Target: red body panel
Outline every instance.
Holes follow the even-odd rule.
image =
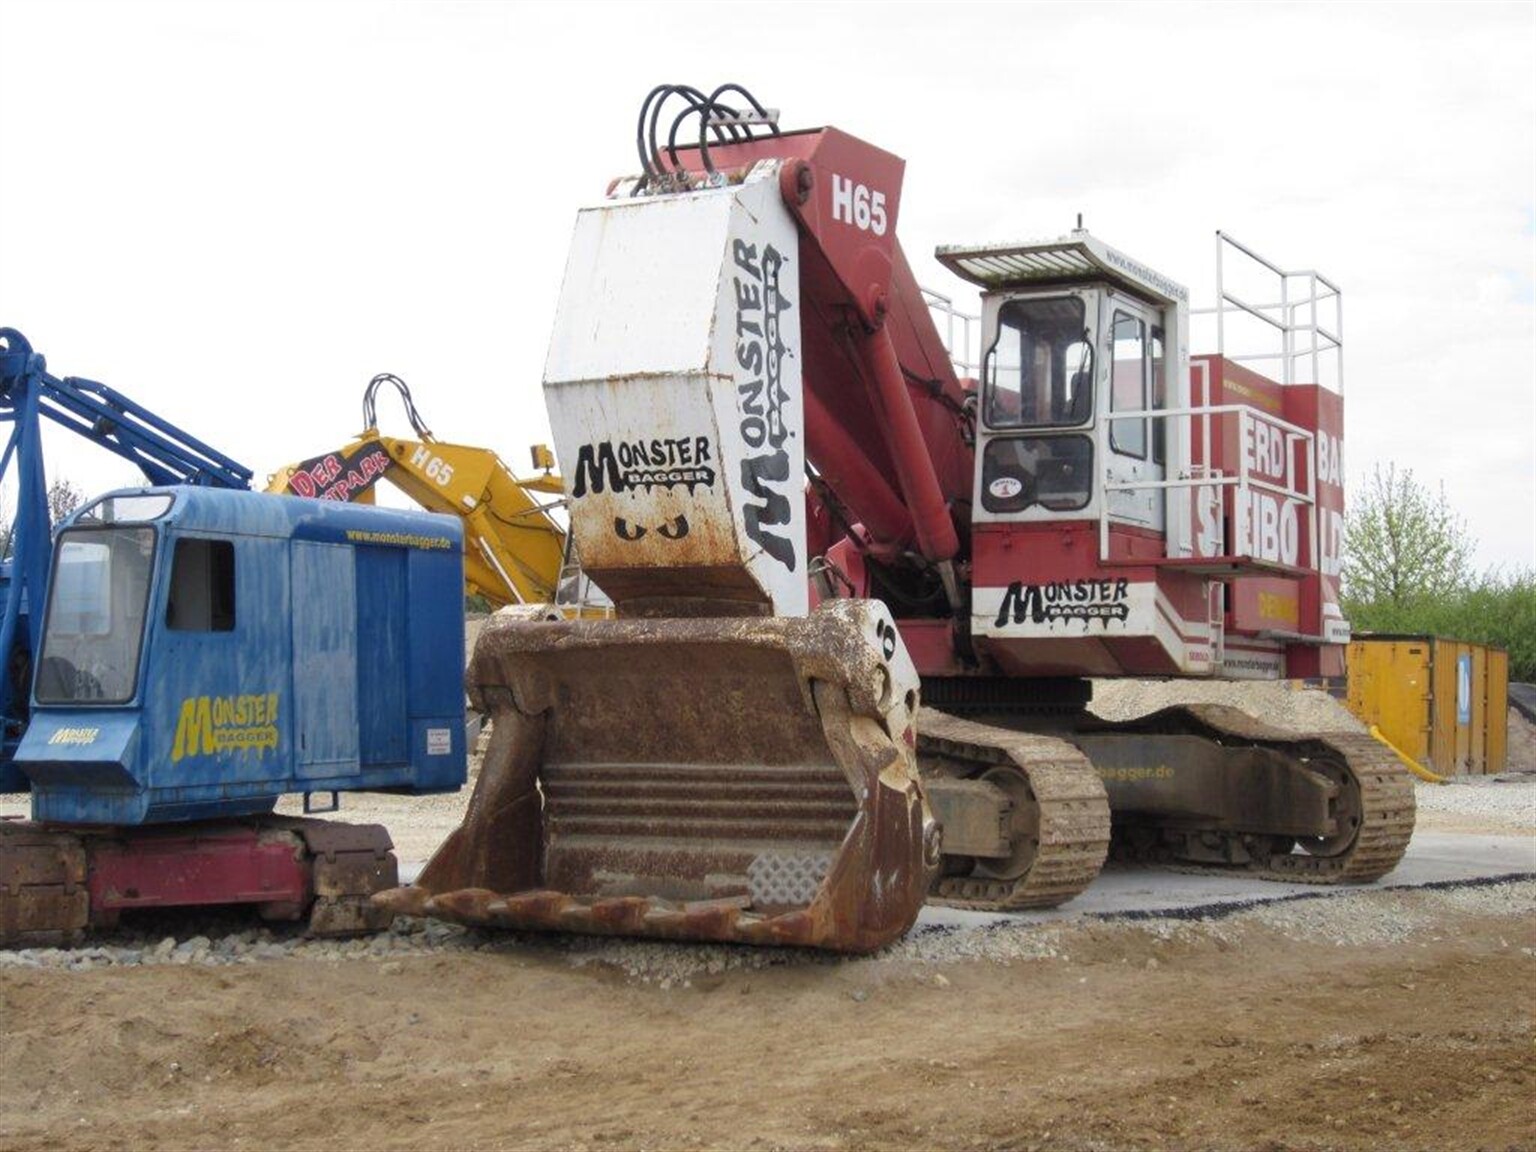
[[[842,505],[869,534],[868,546],[875,556],[893,558],[914,546],[931,560],[949,559],[960,550],[952,506],[969,499],[973,462],[965,431],[965,394],[896,237],[904,161],[836,129],[827,128],[710,147],[710,160],[718,170],[740,169],[762,159],[787,159],[780,180],[786,203],[801,227],[801,327],[808,459]],[[704,168],[696,149],[683,153],[684,166],[697,173]]]
[[[780,191],[801,229],[800,312],[808,461],[819,480],[810,493],[812,540],[832,564],[831,595],[882,596],[896,609],[908,647],[923,675],[1003,674],[1037,676],[1200,674],[1223,630],[1257,661],[1276,658],[1276,637],[1289,642],[1292,668],[1323,669],[1342,656],[1337,645],[1320,650],[1325,615],[1337,602],[1337,538],[1343,502],[1337,464],[1343,410],[1338,396],[1313,386],[1283,386],[1229,360],[1208,356],[1192,361],[1192,403],[1248,405],[1247,436],[1235,414],[1212,418],[1209,445],[1199,418],[1190,423],[1190,462],[1235,477],[1246,464],[1252,483],[1242,505],[1235,485],[1204,503],[1215,515],[1205,538],[1215,545],[1193,557],[1170,559],[1162,532],[1111,524],[1107,562],[1100,562],[1097,521],[971,524],[970,504],[974,475],[974,416],[896,236],[904,162],[834,128],[711,145],[710,160],[718,172],[740,171],[763,159],[781,159]],[[965,634],[969,623],[920,586],[917,595],[890,595],[893,585],[953,560],[961,592],[1085,581],[1124,581],[1140,591],[1141,627],[1023,636]],[[1298,492],[1314,485],[1304,443],[1272,420],[1321,431],[1315,510],[1304,502],[1264,488],[1264,481]],[[1224,619],[1211,620],[1215,581],[1228,582]],[[690,148],[681,157],[686,169],[704,171],[701,154]]]
[[[1318,452],[1317,484],[1318,554],[1317,570],[1302,579],[1300,597],[1303,632],[1324,633],[1322,622],[1325,608],[1338,609],[1343,530],[1344,501],[1342,447],[1343,437],[1343,401],[1339,394],[1316,385],[1294,385],[1284,390],[1285,417],[1293,423],[1316,431]]]
[[[1111,555],[1149,554],[1147,564],[1099,563],[1097,522],[1088,521],[1023,524],[978,524],[972,533],[973,585],[981,587],[1011,587],[1016,584],[1073,585],[1080,581],[1153,587],[1157,614],[1170,632],[1188,642],[1198,640],[1192,624],[1205,621],[1208,615],[1204,576],[1152,563],[1152,556],[1163,557],[1162,536],[1137,528],[1116,525],[1111,531]],[[1152,636],[1095,634],[1085,626],[1083,635],[1057,639],[980,637],[975,644],[1005,673],[1030,676],[1113,675],[1169,676],[1183,673],[1174,654]]]
[[[109,838],[87,839],[89,867],[87,884],[93,914],[134,908],[262,903],[306,904],[310,896],[310,870],[291,837],[270,835],[249,827],[207,829],[194,827],[136,833],[122,832]]]
[[[1287,452],[1259,429],[1246,445],[1238,441],[1236,420],[1225,420],[1212,448],[1211,466],[1235,476],[1246,454],[1252,476],[1273,481],[1289,465],[1299,488],[1314,480],[1315,508],[1298,505],[1284,512],[1284,520],[1294,516],[1294,552],[1286,551],[1285,533],[1281,533],[1280,567],[1290,570],[1284,578],[1250,575],[1234,581],[1229,599],[1228,631],[1242,635],[1276,634],[1327,639],[1325,613],[1343,623],[1338,607],[1338,585],[1344,501],[1341,451],[1343,424],[1342,396],[1315,384],[1282,385],[1221,357],[1196,357],[1209,376],[1212,404],[1248,404],[1258,411],[1258,426],[1266,413],[1316,434],[1317,475],[1309,478],[1303,445],[1297,443]],[[1235,552],[1233,494],[1229,490],[1224,500],[1227,552]],[[1335,642],[1334,653],[1299,657],[1307,667],[1343,659]],[[1205,462],[1200,422],[1194,424],[1194,460]],[[1278,505],[1285,502],[1271,493],[1257,493],[1254,498]],[[1193,374],[1196,403],[1200,401],[1198,368]]]

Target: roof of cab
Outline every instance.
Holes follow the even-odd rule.
[[[163,495],[171,497],[169,509],[157,510],[140,505],[137,514],[113,515],[110,523],[165,522],[179,530],[217,534],[322,540],[332,542],[416,548],[430,550],[462,547],[463,527],[458,517],[424,511],[387,508],[241,490],[180,486],[113,490],[89,502],[69,518],[64,527],[94,526],[103,522],[101,514],[107,501]]]

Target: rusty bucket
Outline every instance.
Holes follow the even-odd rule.
[[[471,925],[870,951],[901,937],[918,913],[938,862],[938,832],[919,785],[915,761],[916,674],[882,605],[842,600],[802,617],[526,621],[493,619],[478,639],[467,680],[474,705],[493,720],[490,744],[463,823],[438,850],[414,885],[375,898],[399,913],[424,914]]]

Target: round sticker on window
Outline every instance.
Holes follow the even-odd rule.
[[[995,479],[988,485],[988,491],[993,497],[1004,500],[1011,499],[1019,495],[1023,488],[1023,484],[1020,479],[1010,476],[1003,476]]]

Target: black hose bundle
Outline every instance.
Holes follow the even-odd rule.
[[[716,173],[708,150],[711,142],[740,142],[761,135],[780,135],[774,116],[741,85],[727,82],[708,95],[689,85],[660,84],[649,93],[642,104],[637,127],[637,148],[644,175],[643,184],[666,185],[684,174],[678,155],[678,132],[690,117],[698,117],[699,123],[697,143],[705,170],[710,176]],[[663,107],[674,98],[681,99],[684,105],[672,120],[666,134],[665,150],[661,145],[660,131]],[[732,93],[739,94],[751,108],[750,113],[723,103],[720,98]],[[766,134],[755,131],[766,127]]]
[[[364,428],[377,429],[376,402],[376,393],[381,384],[388,383],[394,385],[401,397],[409,422],[420,439],[427,441],[434,440],[433,436],[420,416],[413,402],[409,388],[401,378],[390,373],[381,373],[372,378],[365,390],[363,405]]]

